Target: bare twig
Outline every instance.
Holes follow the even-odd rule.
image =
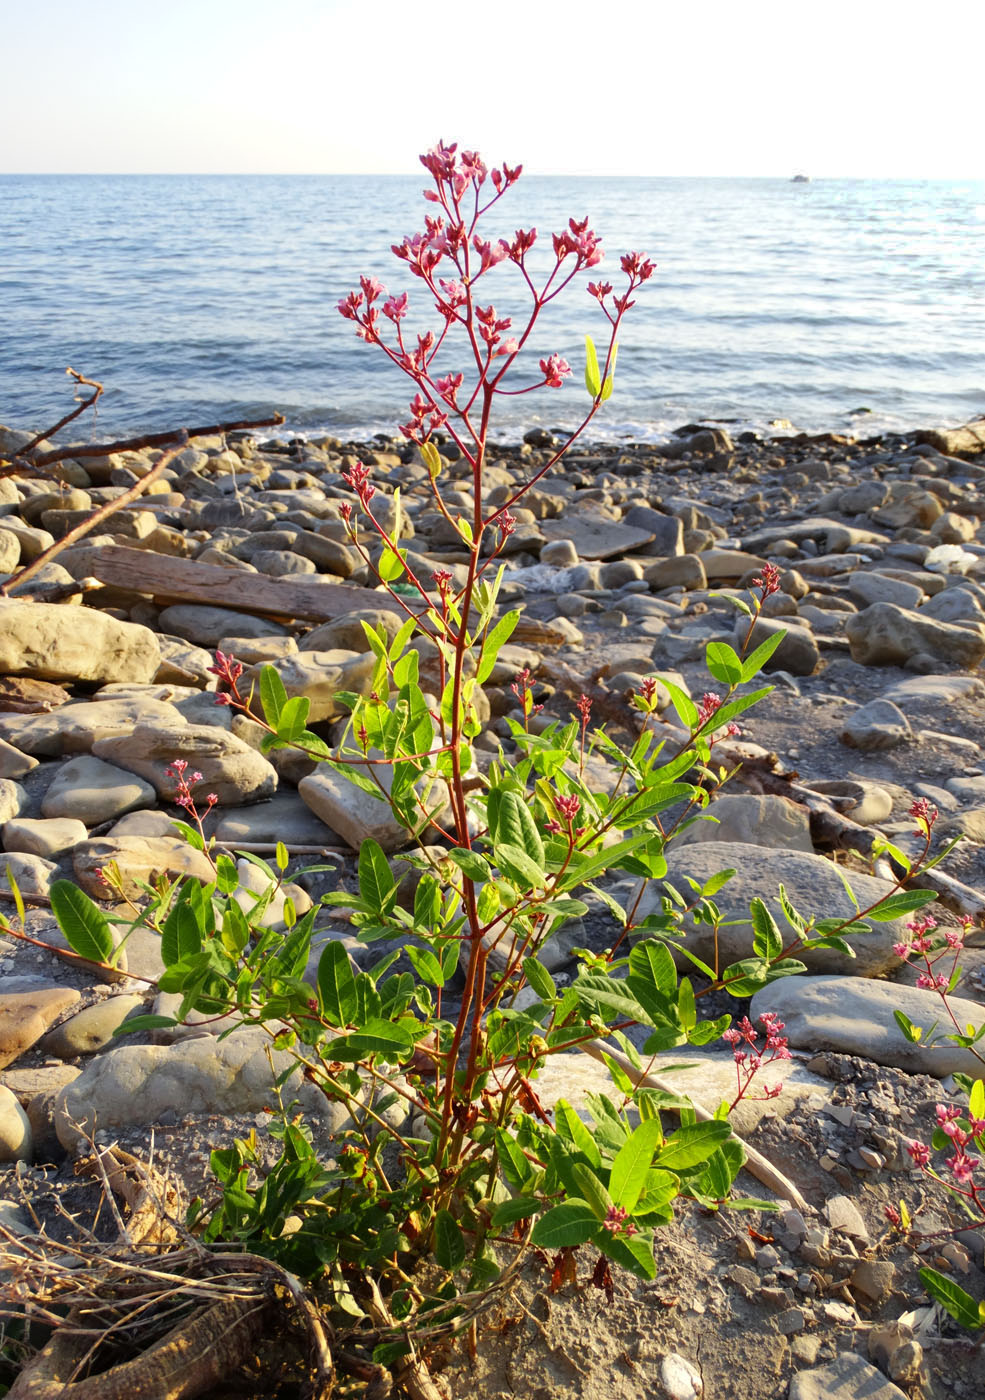
[[[284,415],[277,413],[266,419],[228,422],[139,436],[107,443],[82,446],[67,445],[43,454],[30,462],[31,470],[43,469],[66,458],[81,459],[106,456],[127,451],[139,451],[148,447],[165,447],[198,437],[225,434],[229,432],[265,427],[279,427],[285,422]],[[0,476],[13,474],[23,468],[17,468],[18,455],[11,466],[0,471]]]
[[[21,457],[29,453],[41,442],[54,435],[95,404],[104,391],[103,385],[86,377],[68,366],[66,373],[74,378],[78,385],[84,385],[95,389],[95,393],[89,398],[79,403],[77,407],[49,429],[40,433],[15,455]]]
[[[182,439],[172,448],[161,456],[148,473],[120,496],[104,504],[39,555],[31,562],[10,577],[0,588],[0,594],[8,595],[32,578],[46,563],[50,562],[67,547],[101,524],[113,514],[137,499],[154,481],[158,480],[188,440],[183,433]]]

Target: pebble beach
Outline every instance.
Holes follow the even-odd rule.
[[[422,580],[441,569],[464,581],[462,542],[433,505],[418,450],[401,439],[264,438],[243,432],[192,441],[134,502],[58,553],[0,605],[0,858],[25,900],[31,941],[0,935],[0,1225],[13,1236],[73,1192],[71,1163],[90,1133],[140,1154],[149,1143],[191,1194],[204,1188],[209,1148],[266,1121],[272,1078],[262,1030],[241,1030],[219,1042],[215,1024],[114,1037],[126,1016],[170,1009],[156,936],[144,928],[128,937],[111,979],[64,957],[47,896],[53,880],[70,878],[114,915],[100,871],[114,862],[130,899],[157,873],[209,880],[212,867],[175,835],[174,758],[202,775],[195,792],[218,797],[206,829],[223,848],[271,856],[278,841],[291,851],[288,889],[301,913],[329,889],[353,889],[359,845],[372,837],[401,871],[402,834],[384,806],[292,750],[260,753],[261,727],[216,701],[215,650],[278,671],[288,694],[309,697],[311,727],[332,744],[346,722],[337,691],[367,691],[374,668],[362,622],[397,630],[403,619],[349,539],[340,507],[352,497],[340,474],[358,459],[371,468],[377,506]],[[880,834],[912,856],[920,849],[910,808],[922,798],[937,812],[935,839],[962,838],[946,863],[935,914],[942,927],[972,921],[951,1003],[962,1023],[985,1024],[985,422],[861,438],[835,433],[766,435],[691,423],[662,443],[575,446],[525,498],[505,550],[501,605],[522,608],[522,621],[481,693],[480,767],[509,745],[516,673],[531,672],[542,725],[569,718],[581,690],[594,696],[598,721],[631,728],[629,697],[645,677],[670,678],[697,699],[712,686],[703,662],[709,642],[741,646],[749,626],[731,604],[769,562],[781,572],[752,640],[785,629],[767,670],[774,692],[741,720],[736,779],[667,852],[670,883],[738,869],[719,901],[733,920],[783,884],[796,906],[829,916],[851,912],[841,875],[872,899],[894,883],[886,860],[861,858]],[[908,1043],[892,1016],[897,1007],[923,1027],[940,1019],[940,1000],[893,951],[906,929],[895,919],[857,940],[854,957],[826,949],[805,956],[809,971],[763,990],[746,1010],[780,1012],[795,1058],[779,1098],[745,1105],[736,1129],[797,1183],[805,1201],[774,1216],[682,1218],[669,1230],[657,1281],[644,1285],[623,1275],[609,1316],[584,1292],[541,1312],[537,1287],[522,1295],[544,1335],[521,1317],[471,1364],[465,1354],[448,1358],[450,1395],[727,1400],[889,1400],[980,1395],[984,1362],[922,1290],[916,1268],[930,1262],[978,1298],[985,1294],[981,1232],[934,1236],[921,1253],[886,1233],[885,1206],[926,1193],[926,1219],[946,1229],[948,1198],[927,1193],[905,1144],[931,1135],[935,1097],[953,1090],[952,1074],[981,1072],[969,1051]],[[0,575],[7,579],[152,471],[160,449],[66,459],[53,477],[27,469],[0,479]],[[547,461],[560,440],[540,426],[489,453],[487,503],[502,504]],[[601,900],[547,949],[558,984],[574,974],[574,947],[610,947],[617,930]],[[695,1054],[673,1082],[714,1109],[733,1068],[723,1045]],[[574,1051],[544,1071],[545,1101],[599,1091],[599,1067]],[[465,506],[471,478],[454,445],[441,445],[446,503]],[[341,939],[358,965],[380,957],[327,908],[314,942]],[[326,1135],[337,1127],[305,1086],[298,1103]],[[18,453],[32,434],[0,427],[0,457]],[[17,924],[11,892],[0,888],[0,912]],[[322,855],[335,869],[292,878]],[[678,722],[664,690],[668,738]],[[239,859],[244,890],[256,875]]]

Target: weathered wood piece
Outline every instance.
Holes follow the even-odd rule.
[[[112,587],[150,595],[162,603],[188,603],[230,607],[238,611],[278,617],[326,621],[362,608],[385,608],[400,612],[399,605],[384,592],[333,582],[311,575],[275,577],[127,547],[106,545],[72,551],[71,572],[78,576],[91,576]]]

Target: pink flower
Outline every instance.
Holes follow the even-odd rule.
[[[760,575],[753,578],[752,584],[761,590],[763,598],[779,591],[780,587],[780,571],[778,567],[770,562],[764,565]]]
[[[456,373],[438,378],[435,382],[435,387],[439,395],[451,406],[455,405],[457,392],[463,382],[464,377],[462,373]]]
[[[556,354],[553,354],[539,362],[541,370],[545,376],[545,385],[549,387],[562,387],[564,378],[572,373],[571,368],[567,361]]]
[[[406,314],[408,306],[408,295],[405,291],[398,294],[391,295],[384,304],[383,313],[395,323],[399,322]]]
[[[980,1164],[980,1160],[961,1152],[946,1160],[945,1164],[953,1177],[960,1184],[966,1184],[970,1183],[976,1169]]]
[[[915,1164],[921,1167],[927,1167],[930,1161],[931,1154],[928,1146],[916,1140],[914,1140],[907,1145],[907,1150]]]
[[[620,1234],[631,1236],[638,1233],[638,1227],[628,1219],[628,1211],[624,1208],[613,1205],[609,1207],[602,1227],[613,1234]]]
[[[338,309],[343,318],[356,320],[360,319],[360,310],[364,296],[351,290],[344,299],[338,303]]]
[[[558,809],[565,818],[570,822],[577,816],[581,806],[580,798],[576,795],[572,795],[566,796],[560,795],[554,798]]]
[[[623,271],[633,280],[641,283],[648,280],[654,273],[656,265],[639,252],[631,252],[621,256],[620,263]]]
[[[370,482],[370,469],[360,461],[356,461],[349,471],[343,471],[342,476],[345,481],[356,493],[361,503],[366,507],[375,493],[375,488]]]
[[[914,800],[908,811],[921,825],[916,834],[920,836],[929,836],[930,830],[938,818],[938,811],[927,798],[922,797]]]
[[[378,298],[386,290],[382,283],[374,278],[366,276],[360,276],[360,285],[368,303],[370,303]]]

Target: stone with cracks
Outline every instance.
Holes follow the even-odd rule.
[[[159,666],[161,656],[158,638],[148,627],[123,621],[92,608],[76,609],[53,604],[4,600],[0,602],[0,674],[26,675],[47,680],[74,680],[92,682],[151,682]]]
[[[277,773],[268,760],[230,732],[210,725],[166,725],[137,726],[132,734],[97,741],[92,747],[95,755],[144,778],[154,786],[160,798],[172,801],[177,789],[176,780],[165,771],[177,759],[185,759],[188,765],[186,772],[195,801],[203,807],[209,794],[215,793],[220,807],[243,805],[272,797],[277,785]],[[193,772],[202,772],[201,781],[191,782]]]

